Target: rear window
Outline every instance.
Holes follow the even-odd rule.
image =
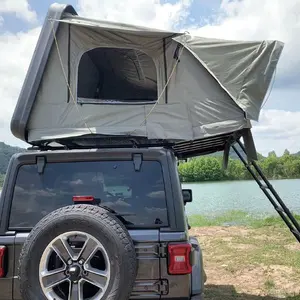
[[[128,227],[147,227],[168,226],[165,191],[161,163],[154,161],[143,161],[141,168],[138,172],[134,170],[134,165],[132,161],[103,161],[98,162],[54,163],[47,163],[43,174],[39,174],[36,165],[24,165],[20,167],[16,181],[12,203],[10,221],[10,228],[31,228],[43,217],[53,211],[61,207],[73,204],[72,200],[73,196],[93,196],[98,199],[101,199],[101,205],[109,208],[122,215]]]

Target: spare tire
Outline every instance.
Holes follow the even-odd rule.
[[[115,216],[101,207],[89,205],[73,205],[56,210],[41,220],[30,233],[22,249],[19,262],[19,270],[20,290],[23,300],[47,299],[56,300],[83,300],[88,299],[127,300],[131,293],[135,281],[137,269],[137,263],[134,245],[126,228]]]

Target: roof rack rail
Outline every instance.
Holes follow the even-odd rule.
[[[140,148],[161,147],[165,147],[170,148],[176,143],[165,140],[150,140],[146,138],[140,137],[110,137],[96,136],[98,137],[90,136],[85,136],[74,139],[64,139],[44,142],[40,143],[28,148],[28,150],[44,151],[67,150],[97,149],[118,148]]]
[[[227,148],[238,140],[243,136],[243,130],[241,131],[228,133],[216,136],[190,141],[185,141],[179,142],[167,140],[153,140],[142,137],[108,137],[88,135],[87,136],[70,139],[64,139],[52,141],[47,141],[29,148],[27,150],[42,151],[69,150],[99,149],[118,148],[156,148],[161,147],[171,149],[178,158],[179,159],[185,159],[196,156],[208,154],[225,150]]]

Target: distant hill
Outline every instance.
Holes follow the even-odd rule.
[[[5,174],[8,166],[9,161],[12,155],[16,153],[25,152],[26,150],[22,148],[16,147],[11,146],[6,144],[2,142],[0,142],[0,174]]]

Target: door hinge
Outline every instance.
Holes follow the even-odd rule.
[[[167,249],[166,251],[167,247],[167,244],[160,244],[159,247],[158,251],[159,253],[159,257],[163,258],[167,257]]]
[[[161,295],[167,295],[169,292],[169,288],[168,281],[166,280],[161,280],[159,284],[159,291]]]

